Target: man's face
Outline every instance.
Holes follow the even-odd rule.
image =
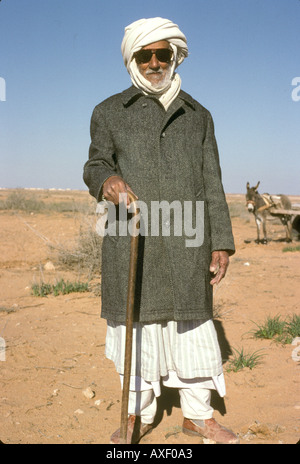
[[[154,52],[149,62],[145,63],[140,63],[137,59],[137,64],[139,71],[145,79],[146,78],[154,87],[159,87],[163,84],[164,80],[170,77],[171,63],[167,62],[159,61]],[[159,49],[168,49],[171,47],[167,41],[159,41],[143,47],[143,50],[149,50],[153,51]]]

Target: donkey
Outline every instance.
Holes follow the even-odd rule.
[[[278,195],[260,194],[258,192],[259,181],[255,187],[250,187],[249,181],[247,184],[246,204],[248,211],[254,214],[257,227],[257,236],[256,243],[260,243],[267,244],[267,238],[266,221],[268,215],[278,217],[286,229],[286,242],[292,242],[292,232],[291,215],[277,214],[273,214],[270,212],[270,208],[285,209],[291,209],[291,203],[288,197],[282,194]],[[263,234],[264,238],[260,240],[260,230],[261,224],[263,227]]]

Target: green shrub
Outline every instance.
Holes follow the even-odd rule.
[[[300,251],[300,245],[294,247],[293,246],[289,246],[282,249],[283,252],[296,252]]]
[[[300,336],[300,316],[296,314],[284,320],[281,319],[281,316],[276,316],[272,318],[268,317],[264,324],[256,324],[257,330],[252,331],[254,337],[261,339],[273,339],[281,343],[286,344],[290,344],[294,338]]]
[[[256,351],[251,354],[252,353],[245,353],[243,347],[240,352],[234,348],[233,347],[234,352],[235,352],[232,357],[229,361],[227,369],[227,372],[234,371],[232,372],[237,372],[243,369],[244,368],[248,368],[251,370],[258,365],[261,361],[261,358],[265,355],[259,354],[258,354],[260,350]]]
[[[65,282],[63,278],[55,284],[49,284],[43,282],[39,284],[32,284],[32,294],[35,296],[44,297],[50,294],[57,296],[61,294],[67,294],[77,292],[89,292],[89,284],[81,282],[68,282],[70,281]]]

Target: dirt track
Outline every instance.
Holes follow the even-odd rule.
[[[1,223],[0,259],[1,263],[0,278],[1,289],[0,302],[0,336],[6,343],[5,361],[0,362],[0,441],[10,444],[54,444],[83,443],[106,444],[112,432],[120,425],[120,382],[113,365],[104,357],[105,321],[100,318],[100,297],[93,292],[40,298],[31,295],[31,285],[42,278],[49,282],[61,277],[71,280],[85,277],[76,270],[68,271],[55,264],[55,270],[46,271],[43,266],[50,260],[55,261],[44,238],[53,243],[70,244],[77,235],[80,221],[79,214],[65,213],[40,213],[0,211]],[[286,244],[281,240],[285,235],[282,226],[271,220],[268,225],[271,241],[267,246],[254,244],[256,229],[254,219],[245,213],[232,215],[232,219],[237,252],[232,258],[226,279],[215,290],[216,325],[225,361],[233,348],[251,353],[258,350],[264,355],[257,367],[236,372],[225,372],[227,394],[224,400],[214,396],[215,418],[221,423],[238,433],[242,444],[297,443],[300,437],[299,417],[300,409],[299,386],[300,363],[295,358],[300,350],[298,346],[277,344],[273,340],[255,340],[250,332],[268,316],[280,315],[284,318],[293,314],[299,314],[300,293],[299,288],[300,269],[299,252],[282,252]],[[153,432],[142,439],[140,443],[155,444],[191,444],[200,442],[200,438],[186,437],[181,431],[182,416],[177,391],[164,391],[159,403],[157,425]],[[67,201],[75,195],[71,192],[48,192],[47,201]],[[228,201],[241,211],[244,204],[244,195],[228,195]],[[85,192],[76,192],[76,199],[85,202],[89,195]],[[83,392],[88,386],[96,395],[91,399],[84,397]],[[2,196],[8,195],[6,191],[0,191]],[[291,199],[299,203],[299,197]]]

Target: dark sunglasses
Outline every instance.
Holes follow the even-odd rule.
[[[171,61],[172,55],[173,54],[172,50],[163,48],[161,49],[156,49],[152,50],[148,49],[143,49],[135,53],[134,56],[139,63],[149,63],[152,58],[153,54],[155,54],[158,61],[165,63],[167,63]]]

